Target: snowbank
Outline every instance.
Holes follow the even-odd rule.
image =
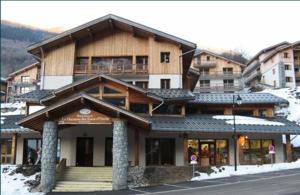
[[[34,180],[35,178],[36,174],[32,175],[33,176],[26,177],[21,174],[15,174],[11,176],[8,174],[12,172],[11,171],[16,169],[16,166],[14,165],[1,165],[1,195],[42,195],[45,193],[34,192],[36,193],[31,193],[28,191],[28,187],[24,185],[24,182],[28,180]],[[4,167],[9,169],[5,172],[3,172]]]
[[[192,181],[198,181],[210,179],[221,178],[233,176],[242,175],[252,174],[269,172],[273,171],[277,171],[291,169],[300,168],[300,160],[297,160],[297,161],[289,163],[278,163],[271,165],[273,164],[257,165],[241,165],[237,167],[237,171],[235,173],[234,168],[234,166],[223,166],[219,168],[213,167],[211,168],[215,171],[209,175],[206,173],[195,173],[200,175],[193,178],[192,177]]]

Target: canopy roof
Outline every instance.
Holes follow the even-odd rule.
[[[142,127],[146,129],[150,129],[150,124],[151,122],[147,119],[141,117],[129,111],[125,110],[121,108],[108,103],[84,93],[78,93],[66,99],[64,99],[34,113],[29,115],[23,119],[17,122],[18,125],[31,129],[35,130],[42,131],[44,122],[48,120],[56,120],[61,117],[78,110],[82,108],[86,108],[87,107],[93,110],[103,114],[111,118],[123,118],[127,120],[131,125],[136,126]]]

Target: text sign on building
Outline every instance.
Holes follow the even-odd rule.
[[[58,120],[58,124],[112,124],[112,119],[102,114],[95,111],[91,110],[87,108],[83,108],[78,111],[68,114],[62,117]]]

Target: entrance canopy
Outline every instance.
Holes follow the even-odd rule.
[[[17,122],[18,125],[31,129],[38,131],[42,131],[44,122],[50,120],[57,121],[61,127],[72,125],[81,124],[110,124],[114,118],[120,118],[126,120],[130,125],[145,129],[150,129],[151,125],[151,121],[135,114],[129,111],[120,108],[84,93],[80,93],[72,96],[56,103],[32,114]],[[79,116],[84,115],[86,116]]]

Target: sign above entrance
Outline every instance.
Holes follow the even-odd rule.
[[[112,124],[112,122],[111,118],[107,117],[107,116],[87,108],[83,108],[78,111],[68,114],[62,117],[58,120],[58,124]]]

